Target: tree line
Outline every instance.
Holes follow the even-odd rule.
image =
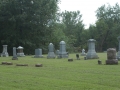
[[[59,49],[59,43],[62,39],[63,40],[65,41],[67,45],[67,49],[69,52],[73,52],[77,51],[81,52],[82,47],[83,48],[87,50],[88,48],[87,44],[87,40],[91,38],[96,40],[96,51],[100,52],[105,50],[108,48],[113,47],[118,48],[118,42],[117,38],[120,34],[120,7],[117,3],[113,6],[107,5],[103,5],[97,9],[96,10],[96,14],[97,20],[95,24],[91,24],[88,29],[85,29],[85,25],[83,23],[82,18],[82,14],[78,11],[69,11],[59,12],[59,9],[58,4],[61,0],[0,0],[0,49],[1,53],[3,48],[2,45],[8,45],[8,51],[11,55],[12,53],[12,48],[14,47],[23,46],[24,48],[24,52],[27,54],[34,54],[34,50],[37,48],[41,48],[43,49],[43,53],[47,53],[48,51],[48,47],[49,43],[53,43],[55,48],[55,49]]]

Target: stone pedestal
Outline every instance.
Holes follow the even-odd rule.
[[[1,57],[8,57],[9,55],[7,51],[7,46],[9,45],[3,45],[3,52],[1,53]]]
[[[83,48],[82,51],[81,56],[86,56],[85,50]]]
[[[12,60],[18,60],[16,53],[16,47],[13,47],[13,55]]]
[[[54,46],[51,42],[48,47],[49,50],[47,58],[49,59],[50,58],[55,58],[54,47]]]
[[[66,52],[66,43],[63,41],[61,41],[60,44],[60,48],[57,58],[68,58],[68,52]]]
[[[117,59],[120,60],[120,36],[117,38],[119,42],[119,49],[117,53]]]
[[[118,60],[116,58],[116,49],[112,48],[108,48],[110,49],[107,49],[107,57],[106,64],[109,65],[107,64],[111,65],[114,64],[118,64]]]
[[[42,49],[38,49],[40,48],[36,49],[35,50],[35,54],[34,58],[43,58],[42,51]]]
[[[98,59],[99,58],[96,53],[95,48],[95,41],[97,41],[93,39],[89,39],[88,42],[88,51],[86,57],[88,59]]]
[[[17,49],[18,53],[17,51],[17,56],[20,57],[24,57],[25,56],[23,51],[23,47],[19,46]]]

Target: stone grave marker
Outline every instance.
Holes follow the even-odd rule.
[[[117,38],[119,42],[119,49],[117,53],[117,59],[120,60],[120,36]]]
[[[39,49],[35,49],[35,54],[34,58],[43,58],[42,51],[42,49],[38,48]]]
[[[95,41],[97,41],[93,39],[89,39],[88,42],[88,51],[86,57],[88,59],[98,59],[99,58],[96,53],[95,48]]]
[[[68,58],[68,52],[66,52],[66,43],[63,41],[61,41],[60,44],[60,48],[57,58]]]
[[[118,61],[116,57],[116,49],[114,48],[110,48],[108,49],[107,50],[107,56],[106,65],[110,64],[108,65],[117,64],[118,64]]]
[[[85,49],[82,49],[81,57],[82,56],[86,56]]]
[[[54,46],[51,42],[48,47],[49,50],[47,58],[49,59],[50,58],[55,58],[54,47]]]
[[[16,53],[16,47],[13,47],[13,55],[12,60],[18,60]]]
[[[1,57],[8,57],[9,55],[7,51],[7,46],[9,45],[3,45],[3,52],[1,53]]]
[[[23,47],[19,46],[17,49],[18,53],[17,51],[17,56],[20,57],[24,57],[25,56],[23,51]]]

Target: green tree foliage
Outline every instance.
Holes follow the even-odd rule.
[[[84,29],[84,23],[83,25],[81,18],[82,18],[82,14],[81,16],[80,11],[64,11],[66,12],[62,12],[61,17],[61,21],[64,26],[63,31],[68,38],[68,42],[70,46],[71,44],[72,48],[74,46],[75,47],[79,47],[81,42],[81,34]]]
[[[12,48],[13,46],[17,46],[22,45],[24,48],[25,46],[26,53],[29,53],[30,51],[30,47],[33,51],[36,48],[41,47],[39,48],[44,48],[45,44],[49,42],[49,38],[52,32],[52,28],[50,28],[53,24],[55,20],[55,16],[57,9],[57,3],[60,1],[56,0],[0,0],[0,26],[1,24],[0,31],[0,44],[6,44],[10,46]]]
[[[100,42],[98,43],[99,47],[99,51],[101,51],[111,47],[116,47],[118,43],[117,44],[117,39],[116,39],[117,37],[120,33],[119,26],[120,28],[120,7],[117,3],[115,6],[112,6],[108,5],[107,7],[104,5],[99,8],[98,9],[96,12],[97,14],[96,15],[98,19],[98,21],[96,23],[97,32],[97,36],[96,39]]]

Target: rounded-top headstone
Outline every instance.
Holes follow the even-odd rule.
[[[63,41],[61,41],[60,44],[67,44]]]
[[[20,46],[16,49],[22,49],[24,48]]]

